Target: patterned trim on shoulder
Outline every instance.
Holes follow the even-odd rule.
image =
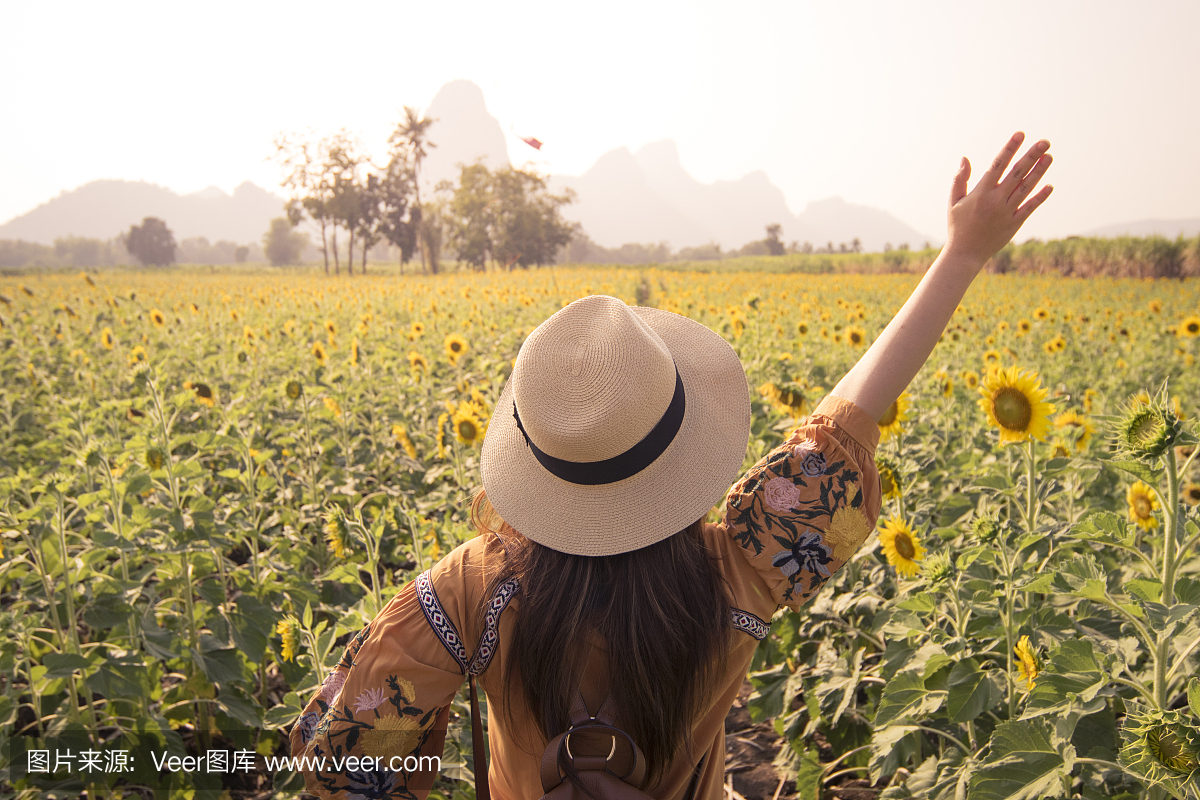
[[[485,626],[468,669],[470,674],[477,675],[486,670],[495,653],[499,638],[498,627],[501,614],[519,590],[519,581],[514,577],[499,586],[489,601],[485,614]]]
[[[420,605],[429,625],[465,674],[468,666],[468,658],[461,638],[449,617],[444,610],[438,599],[427,570],[418,576],[416,582],[416,592]]]
[[[731,608],[733,627],[748,634],[757,640],[761,641],[769,634],[770,625],[752,613],[736,608]]]

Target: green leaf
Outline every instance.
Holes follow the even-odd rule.
[[[215,702],[218,708],[232,719],[250,728],[262,728],[262,723],[257,703],[247,697],[237,687],[229,686],[222,686]]]
[[[1054,572],[1043,572],[1036,575],[1026,577],[1015,583],[1014,587],[1020,591],[1033,592],[1047,594],[1053,593],[1054,589],[1054,582],[1056,576]]]
[[[921,613],[932,614],[936,609],[936,604],[932,595],[926,592],[923,592],[896,604],[896,607]]]
[[[905,740],[909,735],[920,730],[917,725],[893,725],[874,730],[871,742],[871,758],[869,764],[869,773],[873,782],[877,782],[881,777],[894,774],[899,767],[906,762],[910,756],[920,754],[920,743]]]
[[[238,650],[242,652],[251,662],[256,664],[260,663],[267,649],[268,637],[264,632],[262,624],[255,619],[239,612],[230,612],[228,616],[233,641]]]
[[[1157,580],[1142,578],[1137,578],[1127,582],[1124,587],[1126,593],[1133,595],[1143,600],[1153,602],[1160,602],[1162,593],[1162,582]]]
[[[1082,598],[1101,601],[1107,599],[1107,575],[1100,567],[1094,556],[1088,552],[1062,564],[1056,576],[1055,586],[1062,591]]]
[[[1077,538],[1096,542],[1132,545],[1134,537],[1129,534],[1126,520],[1121,516],[1112,512],[1102,511],[1090,514],[1071,529],[1070,535]]]
[[[153,487],[150,476],[145,473],[139,473],[128,480],[125,484],[124,493],[126,496],[133,495],[139,495]]]
[[[1089,703],[1107,683],[1107,679],[1095,655],[1092,641],[1088,639],[1064,641],[1048,654],[1047,666],[1036,678],[1026,709],[1021,719],[1026,720],[1052,713],[1061,713],[1071,705],[1073,697],[1078,702]]]
[[[149,695],[151,690],[149,672],[142,655],[137,653],[121,656],[109,655],[96,672],[87,677],[86,683],[92,691],[110,698],[124,697],[129,698]]]
[[[1191,677],[1187,686],[1187,695],[1190,709],[1195,716],[1200,717],[1200,677]]]
[[[302,624],[307,629],[311,631],[313,619],[313,614],[311,606],[311,602],[306,602],[302,617]]]
[[[799,761],[796,780],[796,800],[820,800],[821,792],[821,782],[824,772],[817,753],[815,749],[806,749],[803,756]]]
[[[1012,483],[1010,478],[1004,475],[992,475],[988,476],[983,476],[975,479],[975,485],[982,488],[988,488],[996,490],[1003,490],[1009,488]]]
[[[47,669],[44,677],[48,679],[69,677],[75,670],[86,669],[91,663],[81,655],[70,653],[47,653],[42,660]]]
[[[1109,465],[1136,477],[1145,482],[1152,485],[1157,484],[1163,475],[1163,470],[1154,470],[1142,463],[1137,461],[1109,461]]]
[[[948,679],[949,691],[947,698],[946,709],[951,722],[962,723],[972,720],[999,702],[1003,697],[1002,681],[1003,673],[998,670],[983,672],[974,658],[968,658],[960,661],[953,666]]]
[[[1063,776],[1069,775],[1074,765],[1074,747],[1065,745],[1061,752],[1053,747],[1044,725],[1033,721],[1010,721],[998,726],[992,736],[989,758],[971,779],[969,797],[973,800],[1040,800],[1044,798],[1063,796]]]
[[[947,696],[947,691],[932,691],[926,688],[923,678],[915,672],[901,672],[888,682],[884,689],[879,705],[874,723],[877,729],[904,719],[921,719],[929,716],[939,709]]]

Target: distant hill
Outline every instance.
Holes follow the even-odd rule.
[[[665,140],[645,145],[635,154],[622,147],[603,154],[583,176],[551,176],[550,185],[555,192],[570,186],[577,193],[576,202],[564,208],[564,217],[579,223],[594,242],[610,248],[633,242],[650,243],[667,242],[674,250],[717,242],[727,252],[764,237],[766,224],[780,223],[785,241],[810,242],[817,247],[860,239],[865,250],[881,250],[886,243],[918,247],[926,241],[941,242],[908,226],[887,212],[831,198],[814,203],[798,215],[788,209],[782,191],[760,170],[736,179],[703,184],[683,170],[674,141]],[[459,177],[458,163],[470,164],[480,157],[491,169],[511,164],[503,128],[487,110],[482,90],[471,81],[459,80],[444,84],[423,114],[437,120],[429,129],[428,140],[438,146],[430,149],[421,173],[424,192],[439,180]]]
[[[225,240],[241,243],[259,242],[271,219],[282,215],[284,202],[281,198],[249,182],[239,185],[231,196],[215,186],[187,195],[180,195],[164,187],[140,181],[98,180],[66,192],[0,226],[0,239],[21,239],[50,245],[57,238],[71,235],[110,240],[150,215],[163,219],[174,234],[176,241],[202,236],[212,241]]]
[[[1087,231],[1083,236],[1106,237],[1130,236],[1137,237],[1147,237],[1153,235],[1159,235],[1173,239],[1180,235],[1189,238],[1200,235],[1200,217],[1169,220],[1152,219],[1104,226]]]
[[[422,164],[421,178],[422,200],[441,179],[456,182],[460,176],[459,163],[469,165],[481,158],[490,170],[510,166],[505,137],[499,122],[487,111],[482,90],[471,81],[457,80],[444,84],[422,115],[435,120],[428,130],[428,140],[437,146],[428,149],[428,154]]]
[[[605,154],[582,177],[552,176],[551,187],[558,191],[568,187],[577,193],[576,202],[562,210],[566,218],[579,222],[593,240],[607,248],[630,242],[667,242],[676,249],[716,242],[727,252],[764,237],[766,224],[780,223],[784,242],[810,242],[816,247],[850,242],[857,237],[866,251],[881,251],[885,245],[907,243],[914,249],[935,238],[922,233],[882,210],[849,203],[837,197],[814,202],[799,214],[793,214],[787,206],[782,191],[761,171],[752,172],[736,180],[719,180],[711,184],[700,183],[682,168],[674,141],[666,140],[645,145],[634,155],[624,146]]]

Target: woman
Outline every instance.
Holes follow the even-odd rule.
[[[722,522],[703,522],[734,479],[744,457],[751,417],[746,379],[736,355],[723,339],[694,321],[654,309],[630,308],[614,298],[588,297],[571,304],[539,326],[524,342],[487,432],[481,459],[483,488],[472,511],[482,535],[461,546],[399,593],[356,638],[291,732],[292,753],[314,758],[304,770],[308,789],[322,797],[424,797],[436,775],[418,756],[440,756],[450,702],[467,674],[478,675],[489,701],[490,788],[496,798],[538,798],[544,793],[538,767],[548,742],[572,725],[572,707],[581,695],[589,717],[604,707],[645,754],[644,792],[662,800],[715,799],[723,792],[725,718],[777,607],[799,608],[852,556],[873,529],[880,509],[880,485],[874,462],[878,419],[921,368],[975,275],[1050,194],[1051,186],[1029,196],[1050,165],[1049,142],[1039,141],[1004,175],[1024,139],[1017,132],[969,194],[970,163],[964,157],[951,189],[947,243],[896,318],[801,427],[729,489]]]

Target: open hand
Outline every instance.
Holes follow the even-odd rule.
[[[1047,185],[1030,198],[1030,193],[1045,174],[1052,161],[1047,140],[1037,141],[1001,180],[1002,175],[1024,140],[1024,134],[1018,131],[1010,139],[974,188],[968,193],[967,186],[971,173],[970,161],[964,157],[953,182],[950,198],[947,250],[976,263],[980,266],[1009,242],[1025,221],[1049,196],[1054,187]]]

